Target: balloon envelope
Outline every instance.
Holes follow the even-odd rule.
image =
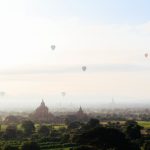
[[[67,93],[63,92],[61,93],[63,97],[67,95],[65,94]]]
[[[1,91],[0,94],[0,96],[4,96],[5,94],[6,93]]]
[[[55,45],[51,45],[51,49],[54,50],[55,50],[56,46]]]
[[[147,58],[148,57],[148,53],[145,53],[145,57]]]
[[[86,71],[87,67],[86,66],[82,66],[82,70],[85,71]]]

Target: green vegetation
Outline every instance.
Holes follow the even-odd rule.
[[[150,121],[138,121],[138,123],[141,127],[142,126],[146,129],[150,129]]]
[[[150,150],[150,134],[147,130],[150,126],[150,121],[142,121],[136,122],[132,120],[126,121],[120,121],[122,122],[117,121],[101,123],[98,119],[90,119],[87,123],[75,121],[67,125],[63,124],[38,124],[28,120],[22,121],[22,123],[2,124],[0,134],[0,150],[58,150]],[[141,134],[144,129],[146,134]]]

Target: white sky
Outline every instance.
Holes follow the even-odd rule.
[[[30,1],[17,0],[13,1],[9,0],[4,1],[0,1],[0,91],[4,91],[6,94],[0,97],[1,101],[1,108],[11,107],[15,108],[17,104],[24,106],[35,106],[40,102],[41,98],[45,99],[49,106],[58,104],[61,98],[61,92],[65,90],[67,94],[64,101],[63,100],[64,105],[71,103],[75,103],[79,105],[84,102],[88,104],[100,102],[110,102],[113,96],[118,102],[142,102],[149,102],[150,98],[150,91],[149,93],[150,82],[149,78],[150,74],[150,58],[145,59],[144,53],[150,52],[150,41],[150,21],[135,24],[125,23],[105,23],[100,21],[97,23],[91,20],[85,21],[78,15],[64,15],[64,13],[69,14],[66,9],[63,9],[64,5],[61,1]],[[82,65],[87,65],[87,71],[83,73],[81,69]],[[56,44],[55,52],[50,49],[51,44]],[[47,9],[47,5],[49,5],[50,9]]]

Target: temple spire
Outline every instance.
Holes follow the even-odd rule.
[[[45,106],[45,103],[43,99],[42,98],[41,106]]]
[[[78,113],[83,113],[83,110],[81,106],[80,107]]]

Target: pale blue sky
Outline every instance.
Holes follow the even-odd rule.
[[[109,23],[113,24],[120,23],[132,23],[130,24],[142,23],[146,22],[150,20],[150,15],[149,11],[150,1],[148,0],[32,0],[27,3],[29,4],[33,3],[32,4],[32,6],[27,7],[31,14],[32,11],[32,14],[37,15],[45,16],[54,18],[65,17],[79,17],[83,22],[96,23]],[[32,10],[34,9],[35,11]]]
[[[150,74],[150,57],[146,58],[144,56],[145,52],[150,54],[150,15],[149,7],[150,1],[146,0],[0,0],[0,73],[0,91],[4,91],[7,95],[0,97],[6,100],[0,104],[4,109],[9,103],[12,108],[13,104],[20,103],[32,106],[40,102],[41,98],[45,98],[48,105],[56,105],[61,98],[61,92],[64,91],[68,94],[66,97],[67,101],[64,105],[67,103],[75,103],[79,105],[87,100],[87,105],[92,102],[95,104],[102,102],[110,102],[112,96],[119,102],[138,102],[135,100],[144,100],[149,103],[150,95],[149,91],[150,87],[150,82],[149,78]],[[87,65],[87,72],[82,72],[82,65]],[[56,45],[55,51],[51,51],[51,43]],[[33,99],[33,105],[29,104]]]
[[[113,24],[120,23],[129,23],[133,24],[140,23],[144,23],[150,20],[150,15],[149,11],[150,1],[148,0],[19,0],[21,1],[17,0],[12,1],[8,0],[2,0],[0,3],[1,3],[1,7],[2,7],[7,11],[12,11],[17,13],[21,13],[28,14],[29,16],[33,15],[37,16],[48,17],[51,19],[54,18],[56,19],[66,17],[70,18],[71,17],[76,17],[80,18],[83,22],[96,23],[109,23]]]

